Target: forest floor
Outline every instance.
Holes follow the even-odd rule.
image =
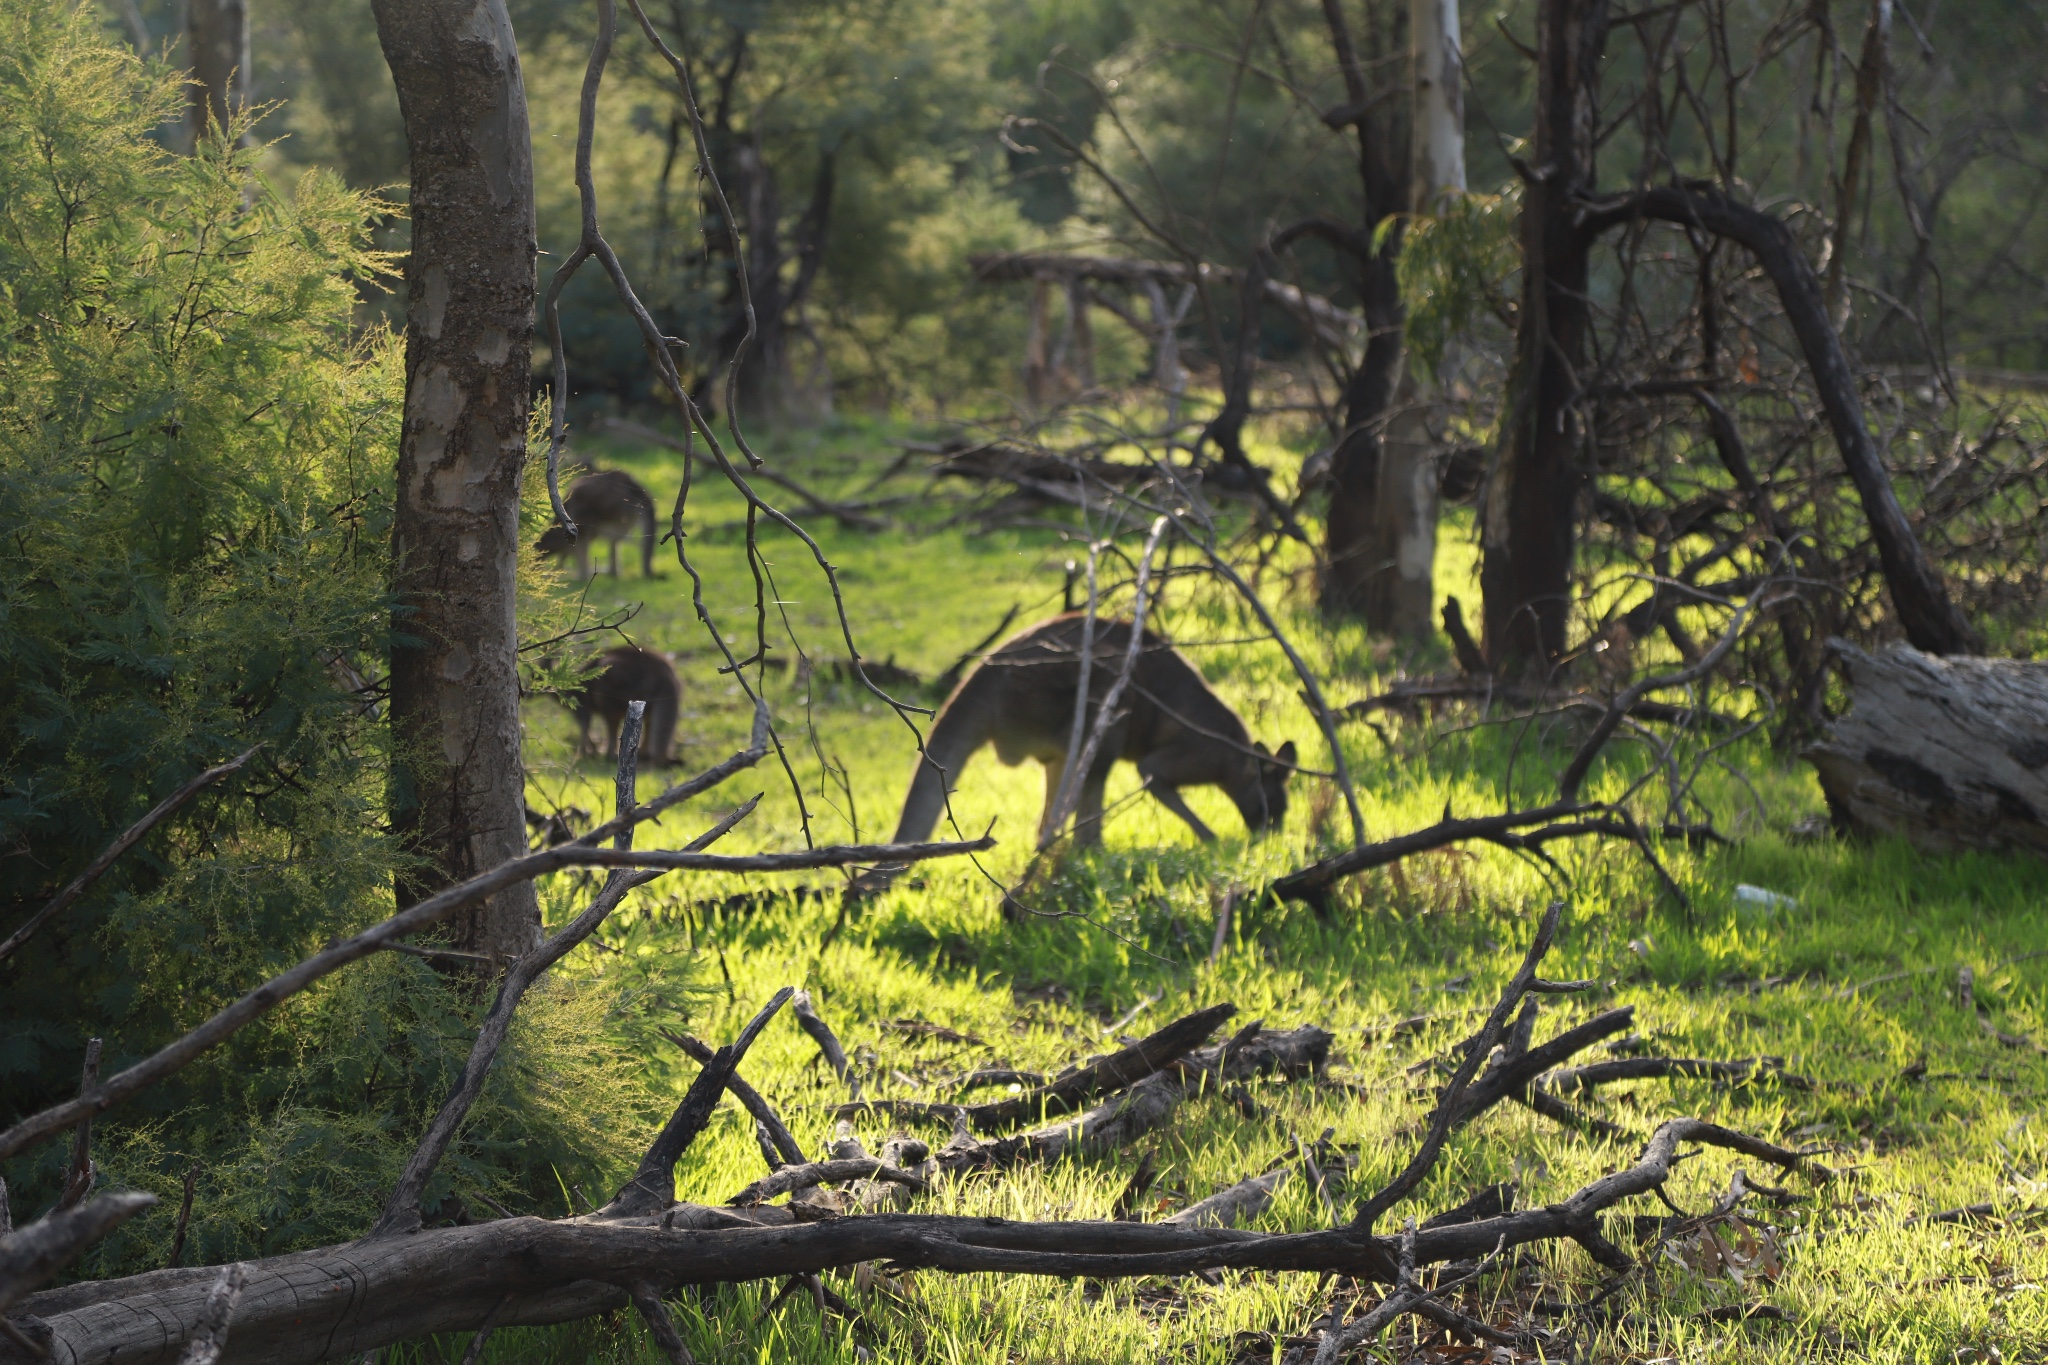
[[[687,1029],[719,1041],[782,985],[806,986],[857,1060],[871,1097],[949,1101],[959,1076],[987,1065],[1049,1072],[1201,1006],[1227,1001],[1276,1029],[1314,1022],[1335,1034],[1329,1085],[1275,1082],[1191,1102],[1150,1142],[1160,1179],[1140,1212],[1155,1217],[1322,1144],[1338,1209],[1404,1163],[1431,1102],[1429,1062],[1467,1034],[1519,960],[1543,904],[1564,899],[1564,926],[1546,975],[1598,978],[1600,989],[1549,1009],[1540,1038],[1596,1009],[1634,1004],[1639,1048],[1673,1057],[1773,1058],[1814,1085],[1658,1080],[1606,1088],[1586,1105],[1632,1135],[1598,1140],[1506,1106],[1456,1135],[1431,1180],[1392,1216],[1427,1216],[1498,1180],[1540,1205],[1628,1162],[1656,1122],[1690,1114],[1816,1152],[1838,1175],[1668,1241],[1603,1305],[1580,1311],[1604,1275],[1575,1245],[1523,1249],[1482,1286],[1494,1309],[1576,1332],[1580,1360],[2048,1361],[2048,1056],[2048,866],[1987,856],[1939,858],[1794,834],[1822,805],[1809,772],[1757,741],[1699,788],[1732,847],[1669,856],[1688,905],[1679,906],[1626,846],[1575,845],[1550,875],[1495,849],[1445,851],[1349,883],[1333,916],[1246,898],[1214,958],[1211,939],[1224,887],[1256,887],[1344,840],[1345,816],[1301,778],[1284,832],[1252,844],[1218,792],[1193,797],[1222,838],[1205,848],[1119,771],[1103,850],[1065,862],[1034,908],[1068,913],[1006,923],[998,890],[1023,868],[1044,789],[1038,772],[979,756],[962,777],[955,815],[970,835],[994,821],[994,854],[926,866],[843,923],[831,881],[666,879],[641,892],[568,971],[618,987],[688,972]],[[1306,1274],[1108,1283],[867,1273],[827,1280],[860,1310],[856,1325],[761,1283],[681,1299],[682,1333],[699,1361],[1271,1362],[1329,1306],[1331,1287]],[[1074,542],[1050,522],[983,533],[910,508],[911,533],[865,533],[803,518],[837,566],[862,653],[932,678],[1019,605],[1019,625],[1056,611]],[[799,669],[770,670],[768,692],[819,843],[888,836],[916,751],[897,717],[822,665],[843,655],[824,582],[799,543],[763,536],[781,614],[816,658],[806,699]],[[1367,827],[1376,837],[1502,806],[1505,779],[1534,791],[1559,739],[1450,713],[1345,732]],[[597,578],[593,605],[642,604],[626,632],[676,656],[685,691],[677,771],[694,771],[739,747],[749,712],[695,623],[688,580],[664,548],[656,580]],[[1283,659],[1221,600],[1169,593],[1165,626],[1266,742],[1295,738],[1312,766],[1326,757]],[[1031,1218],[1105,1218],[1142,1154],[1136,1150],[942,1184],[913,1208]],[[845,1097],[803,1033],[778,1020],[742,1067],[812,1151],[833,1135],[826,1107]],[[754,623],[738,501],[711,477],[694,494],[691,544],[716,618],[752,652]],[[641,841],[676,844],[748,795],[765,799],[722,849],[793,847],[805,837],[789,782],[772,757]],[[1400,660],[1317,624],[1303,580],[1273,570],[1265,583],[1340,703],[1369,695],[1398,675]],[[609,765],[572,755],[568,713],[540,698],[528,710],[535,805],[608,812]],[[845,497],[888,463],[887,432],[852,425],[784,439],[768,452],[780,467]],[[486,1360],[658,1360],[636,1318],[497,1333]],[[763,1173],[749,1124],[729,1101],[677,1172],[682,1197],[717,1202]],[[1712,1150],[1681,1166],[1667,1193],[1681,1210],[1706,1210],[1745,1161]],[[1257,1226],[1300,1230],[1327,1225],[1332,1213],[1297,1169]],[[666,510],[680,472],[676,456],[600,446],[604,464],[632,468]],[[1487,1360],[1489,1351],[1418,1338],[1411,1321],[1380,1344],[1384,1360]],[[653,1085],[679,1093],[696,1067],[658,1048],[644,1059]],[[1471,575],[1469,535],[1446,532],[1442,579],[1453,591]],[[546,887],[552,921],[577,905],[577,881]],[[464,1342],[401,1348],[396,1359],[455,1359]],[[1797,902],[1759,907],[1734,895],[1747,882]],[[872,1151],[891,1129],[877,1118],[858,1129]],[[1958,999],[1960,967],[1975,972],[1973,1008]],[[1624,781],[1630,760],[1620,753],[1597,782]],[[916,495],[923,482],[901,478],[879,492]]]

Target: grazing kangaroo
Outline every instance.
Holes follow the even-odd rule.
[[[589,724],[594,713],[602,718],[607,729],[606,756],[616,755],[619,734],[630,702],[638,699],[647,702],[639,760],[649,764],[666,764],[672,761],[671,751],[681,695],[678,678],[667,657],[654,651],[625,645],[605,652],[602,670],[575,692],[564,694],[563,701],[573,709],[578,726],[578,754],[589,752]]]
[[[579,530],[574,541],[560,524],[549,527],[536,544],[538,551],[559,556],[574,551],[580,578],[591,578],[590,547],[596,539],[606,539],[610,546],[610,576],[618,577],[619,541],[637,531],[640,535],[644,577],[654,577],[652,565],[656,534],[654,503],[645,488],[625,471],[609,470],[587,474],[573,481],[564,499],[565,508]]]
[[[1147,630],[1127,689],[1081,788],[1075,835],[1084,846],[1100,843],[1104,786],[1117,759],[1134,762],[1150,793],[1207,842],[1216,837],[1182,800],[1180,788],[1212,784],[1224,789],[1253,833],[1275,827],[1284,816],[1295,745],[1289,740],[1275,753],[1252,741],[1242,721],[1209,687],[1197,669],[1164,639]],[[1040,838],[1059,789],[1067,754],[1079,677],[1084,614],[1070,612],[1033,625],[1003,643],[960,683],[939,712],[920,760],[893,839],[901,844],[928,838],[944,809],[945,797],[972,755],[990,741],[1007,766],[1032,757],[1044,764],[1047,793]],[[1097,619],[1093,635],[1089,725],[1123,665],[1132,630],[1128,621]]]

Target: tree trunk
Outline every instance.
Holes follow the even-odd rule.
[[[1412,86],[1411,161],[1411,202],[1419,212],[1432,212],[1446,193],[1462,194],[1467,186],[1464,155],[1463,72],[1458,0],[1410,0],[1410,25]]]
[[[1900,645],[1875,655],[1835,640],[1829,648],[1847,667],[1854,708],[1803,756],[1814,765],[1838,830],[1865,835],[1900,834],[1925,851],[1945,853],[1968,849],[2017,849],[2048,858],[2048,673],[2048,664],[2001,659],[1942,659]]]
[[[787,314],[790,302],[784,277],[785,257],[781,235],[782,202],[774,174],[757,139],[742,136],[735,141],[733,174],[744,235],[743,260],[751,293],[753,340],[740,364],[735,388],[740,417],[751,419],[773,419],[781,416],[793,387]],[[750,323],[743,310],[728,325],[725,352],[729,357],[742,342]]]
[[[1435,635],[1434,566],[1439,505],[1434,439],[1426,422],[1427,398],[1420,376],[1401,372],[1401,356],[1374,356],[1369,347],[1367,359],[1381,369],[1370,382],[1390,388],[1379,409],[1386,414],[1360,552],[1351,556],[1352,568],[1366,570],[1363,582],[1350,585],[1368,627],[1405,640],[1425,640]],[[1457,0],[1410,0],[1411,94],[1409,205],[1419,212],[1431,212],[1446,193],[1465,190],[1460,32]],[[1401,302],[1397,292],[1377,308],[1388,326],[1402,326]],[[1391,259],[1384,264],[1389,278],[1395,273]],[[1345,518],[1358,514],[1347,504]]]
[[[1387,447],[1383,426],[1401,377],[1403,316],[1393,254],[1385,250],[1363,264],[1360,288],[1369,332],[1364,355],[1348,381],[1344,395],[1346,430],[1332,454],[1321,605],[1327,614],[1359,617],[1373,630],[1391,630],[1389,586],[1397,579],[1398,556],[1390,525],[1401,509],[1386,506],[1382,495]]]
[[[393,590],[398,603],[391,663],[391,718],[397,747],[389,800],[393,827],[426,866],[408,870],[397,886],[401,906],[496,866],[524,850],[524,813],[515,613],[521,474],[526,452],[536,233],[527,109],[513,30],[502,0],[373,0],[379,36],[398,91],[411,157],[412,248],[405,269],[408,297],[406,412],[399,455],[393,539]],[[519,955],[538,941],[540,922],[533,888],[522,884],[465,913],[455,928],[458,947],[497,959]]]
[[[1346,89],[1358,142],[1364,224],[1349,248],[1360,264],[1359,293],[1368,331],[1365,352],[1344,393],[1345,429],[1331,455],[1331,498],[1326,525],[1320,603],[1326,614],[1360,617],[1374,630],[1408,633],[1406,595],[1401,590],[1403,530],[1416,523],[1415,509],[1403,505],[1403,496],[1414,481],[1411,463],[1398,452],[1395,469],[1386,469],[1385,422],[1401,378],[1405,319],[1395,267],[1398,234],[1374,251],[1371,238],[1379,221],[1408,209],[1408,138],[1390,104],[1374,101],[1339,0],[1324,0],[1323,10]],[[1425,605],[1421,632],[1429,630]],[[1434,526],[1432,509],[1430,532],[1432,559]]]
[[[1586,294],[1591,237],[1573,222],[1574,198],[1593,186],[1598,71],[1607,32],[1607,0],[1543,0],[1537,15],[1537,94],[1522,213],[1523,291],[1500,445],[1482,507],[1483,642],[1490,666],[1497,672],[1539,672],[1566,650],[1580,473],[1575,456],[1580,434],[1572,403],[1588,325]]]
[[[187,0],[187,35],[193,85],[188,87],[187,129],[194,146],[207,134],[220,135],[234,117],[246,112],[250,104],[251,50],[247,0]],[[246,145],[249,139],[245,133],[237,142]]]

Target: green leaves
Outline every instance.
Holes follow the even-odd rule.
[[[1447,345],[1482,319],[1490,316],[1511,329],[1520,264],[1517,235],[1522,186],[1515,180],[1493,195],[1467,193],[1446,199],[1438,215],[1417,215],[1409,219],[1397,271],[1407,309],[1406,338],[1411,358],[1433,375],[1441,363]]]

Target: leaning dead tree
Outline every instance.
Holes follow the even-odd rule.
[[[9,1314],[0,1360],[169,1362],[200,1340],[222,1361],[309,1362],[339,1358],[423,1334],[554,1323],[632,1307],[673,1362],[689,1360],[665,1300],[687,1286],[806,1277],[867,1262],[942,1272],[1121,1278],[1223,1271],[1334,1273],[1392,1288],[1377,1306],[1349,1321],[1335,1308],[1320,1329],[1328,1356],[1407,1313],[1474,1339],[1536,1348],[1545,1334],[1533,1325],[1505,1328],[1461,1310],[1450,1287],[1420,1288],[1417,1267],[1488,1260],[1527,1243],[1572,1240],[1610,1271],[1636,1265],[1604,1221],[1625,1201],[1661,1190],[1689,1145],[1717,1147],[1824,1179],[1802,1153],[1694,1118],[1666,1120],[1644,1141],[1634,1162],[1552,1204],[1515,1211],[1509,1192],[1493,1188],[1438,1218],[1382,1227],[1434,1174],[1450,1134],[1509,1101],[1561,1122],[1604,1130],[1554,1095],[1548,1074],[1577,1091],[1620,1077],[1566,1065],[1581,1050],[1632,1026],[1632,1009],[1609,1010],[1537,1043],[1541,998],[1592,987],[1540,976],[1563,910],[1553,903],[1535,926],[1524,958],[1479,1029],[1459,1046],[1411,1156],[1395,1175],[1322,1230],[1268,1234],[1230,1226],[1265,1209],[1282,1175],[1255,1176],[1165,1220],[1035,1222],[893,1211],[952,1176],[1121,1149],[1191,1099],[1252,1076],[1312,1083],[1320,1075],[1331,1035],[1312,1026],[1274,1033],[1254,1021],[1207,1048],[1202,1045],[1234,1010],[1223,1004],[1176,1022],[1141,1042],[1000,1104],[910,1113],[955,1125],[941,1148],[900,1134],[870,1156],[852,1124],[885,1106],[851,1104],[826,1160],[801,1161],[778,1117],[736,1074],[748,1050],[791,995],[779,991],[724,1048],[693,1047],[704,1067],[621,1188],[596,1212],[558,1220],[512,1217],[460,1227],[421,1228],[417,1194],[477,1090],[531,972],[508,977],[465,1069],[372,1232],[358,1242],[222,1268],[200,1267],[36,1291],[69,1258],[148,1197],[112,1195],[28,1226],[0,1243],[0,1304]],[[758,1118],[772,1171],[720,1203],[679,1198],[674,1169],[729,1088]],[[538,952],[539,969],[601,923],[618,875],[589,908]],[[626,844],[640,808],[630,806],[606,827]],[[1702,1074],[1700,1059],[1669,1059],[1662,1074]],[[1036,1118],[1039,1125],[987,1139],[969,1135],[970,1125],[997,1131]],[[0,1137],[0,1154],[24,1147],[20,1128]],[[631,757],[621,762],[621,798],[630,803]]]

